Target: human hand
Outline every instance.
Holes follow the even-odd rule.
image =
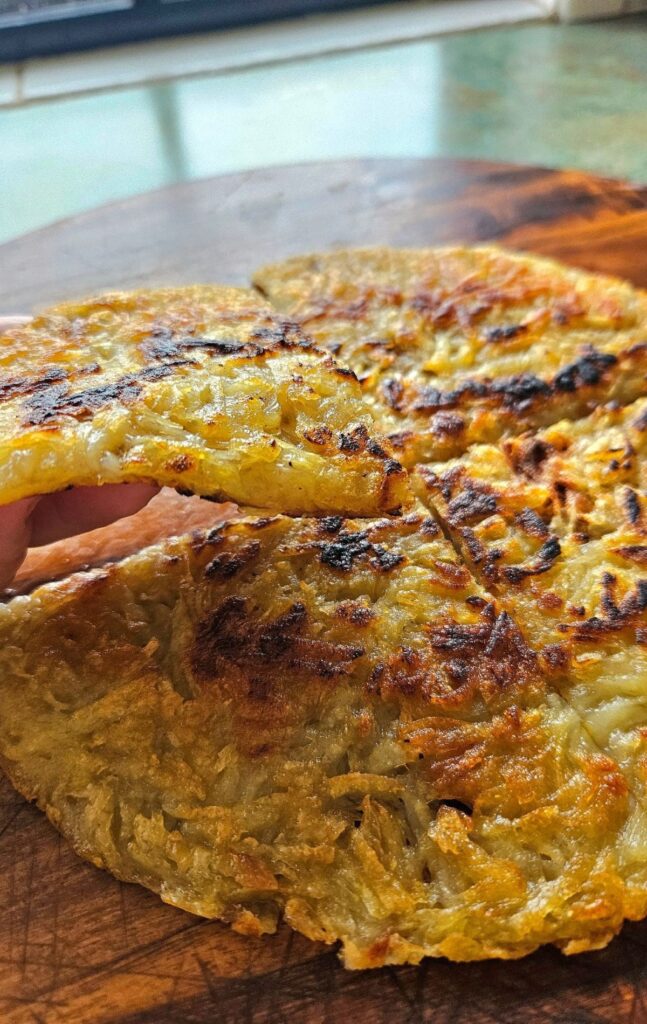
[[[24,559],[29,547],[36,547],[92,530],[133,514],[143,507],[157,492],[159,488],[145,484],[117,484],[98,487],[79,487],[48,495],[29,498],[0,507],[0,590],[9,586]]]

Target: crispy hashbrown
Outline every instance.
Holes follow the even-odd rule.
[[[331,512],[371,514],[397,509],[407,497],[403,471],[372,435],[372,422],[353,374],[313,348],[296,325],[274,313],[252,291],[206,286],[107,295],[56,307],[0,337],[0,503],[76,485],[150,480],[207,497],[288,512]]]
[[[383,519],[251,517],[156,545],[125,560],[40,587],[0,608],[0,759],[18,789],[41,806],[82,856],[194,913],[221,918],[246,935],[271,932],[280,917],[312,939],[340,942],[346,966],[360,968],[443,955],[457,960],[522,956],[547,941],[570,953],[603,947],[627,919],[647,916],[647,299],[628,284],[488,247],[419,251],[366,250],[300,258],[260,271],[255,281],[279,310],[274,313],[248,293],[219,293],[219,325],[235,321],[247,353],[196,354],[187,340],[205,338],[192,310],[159,309],[159,300],[144,299],[143,365],[149,366],[154,338],[189,345],[192,368],[168,374],[177,396],[186,401],[189,379],[206,381],[231,355],[231,380],[267,394],[295,369],[285,359],[314,360],[317,384],[331,401],[317,410],[300,388],[288,401],[305,407],[304,419],[280,416],[299,452],[319,446],[335,502],[358,486],[353,473],[374,457],[375,474],[356,500],[363,510],[379,490],[383,510],[394,511],[409,485],[387,450],[371,441],[370,416],[358,432],[344,425],[362,407],[353,377],[318,356],[305,335],[357,374],[376,421],[408,465],[420,504]],[[83,313],[79,337],[124,338],[112,308]],[[248,429],[272,434],[266,404],[257,421],[248,404],[233,411],[235,445]],[[62,356],[74,339],[74,315],[45,328]],[[292,511],[304,479],[301,462],[277,499]],[[211,451],[200,408],[194,409],[189,435]],[[319,475],[307,476],[308,501],[323,511]],[[137,410],[148,403],[163,378],[135,395]],[[259,321],[271,353],[257,352]],[[273,469],[263,480],[263,494],[279,483]],[[83,416],[71,426],[77,451]],[[262,374],[281,359],[281,374]]]
[[[493,445],[476,446],[458,459],[417,469],[420,492],[432,505],[444,529],[479,580],[496,595],[532,645],[552,682],[576,709],[599,748],[622,764],[635,791],[647,802],[647,494],[647,399],[623,407],[602,409],[579,421],[567,421]]]
[[[588,412],[598,403],[613,399],[628,402],[647,391],[647,296],[624,281],[565,267],[550,260],[510,253],[492,246],[420,250],[358,249],[298,257],[258,270],[253,281],[280,311],[296,319],[315,342],[355,370],[382,426],[406,464],[455,456],[471,445]]]
[[[636,866],[626,857],[631,835],[645,830],[644,816],[613,759],[601,755],[567,702],[546,687],[535,657],[504,610],[477,586],[429,516],[415,513],[396,521],[252,520],[148,549],[118,565],[45,586],[0,608],[0,753],[15,786],[40,805],[81,854],[120,877],[152,887],[168,902],[201,915],[221,918],[246,935],[274,931],[279,914],[311,939],[341,942],[347,967],[418,961],[427,954],[463,959],[521,956],[546,941],[573,952],[605,945],[624,920],[647,912],[647,863]]]

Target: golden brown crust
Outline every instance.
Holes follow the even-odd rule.
[[[149,480],[213,498],[294,513],[332,511],[369,515],[398,509],[406,499],[406,480],[398,464],[372,434],[372,422],[353,374],[312,348],[295,324],[275,314],[251,292],[208,286],[109,295],[56,307],[0,338],[0,457],[3,467],[0,496],[1,503],[78,484]]]
[[[456,461],[417,469],[420,493],[432,502],[453,542],[483,584],[493,591],[524,633],[553,683],[575,708],[600,749],[620,762],[635,793],[647,807],[645,682],[647,678],[647,500],[646,495],[647,399],[623,407],[601,408],[585,420],[561,422],[542,431],[502,441],[498,446],[477,446]]]
[[[279,310],[295,318],[318,344],[355,369],[384,429],[406,463],[452,457],[474,444],[592,410],[598,402],[614,398],[626,402],[645,392],[647,298],[624,282],[569,269],[544,259],[511,254],[491,246],[421,250],[366,249],[299,257],[258,271],[254,282]]]
[[[185,910],[221,918],[248,935],[274,929],[279,913],[305,935],[328,942],[340,939],[348,967],[416,961],[428,954],[462,959],[521,956],[547,940],[573,951],[605,944],[626,917],[645,913],[644,868],[627,868],[619,854],[626,828],[645,826],[617,763],[599,753],[568,704],[547,689],[536,658],[505,611],[475,583],[422,511],[394,521],[290,521],[281,517],[227,524],[208,534],[162,544],[114,566],[44,587],[0,609],[0,755],[16,786],[40,804],[81,854],[125,879],[142,882]]]

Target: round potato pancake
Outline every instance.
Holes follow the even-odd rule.
[[[458,960],[521,956],[547,942],[571,954],[607,944],[624,922],[647,916],[647,299],[627,283],[488,247],[434,250],[357,250],[296,258],[259,272],[254,280],[275,308],[251,293],[209,288],[116,296],[62,308],[9,336],[0,436],[19,453],[5,486],[33,487],[44,466],[53,487],[76,481],[89,465],[96,479],[149,478],[288,512],[338,510],[322,518],[246,517],[164,541],[157,516],[142,529],[152,546],[131,555],[132,526],[112,545],[118,561],[50,583],[0,605],[0,760],[17,788],[40,805],[83,857],[195,914],[222,919],[247,935],[273,931],[280,917],[312,939],[340,943],[345,965],[358,969],[443,955]],[[34,339],[42,339],[48,362],[34,374]],[[404,473],[374,431],[383,433],[411,472]],[[201,502],[184,523],[210,525]],[[183,514],[174,502],[166,526],[174,532]],[[93,540],[95,554],[110,546],[104,537]]]

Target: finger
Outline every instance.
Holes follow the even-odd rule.
[[[42,497],[31,513],[30,520],[31,531],[30,546],[41,546],[63,538],[89,531],[108,524],[118,519],[132,515],[145,505],[159,490],[157,486],[145,484],[115,484],[96,487],[79,487]]]
[[[0,587],[5,587],[10,583],[24,558],[30,541],[31,528],[29,521],[30,515],[38,503],[39,498],[29,498],[4,506],[0,507]]]

